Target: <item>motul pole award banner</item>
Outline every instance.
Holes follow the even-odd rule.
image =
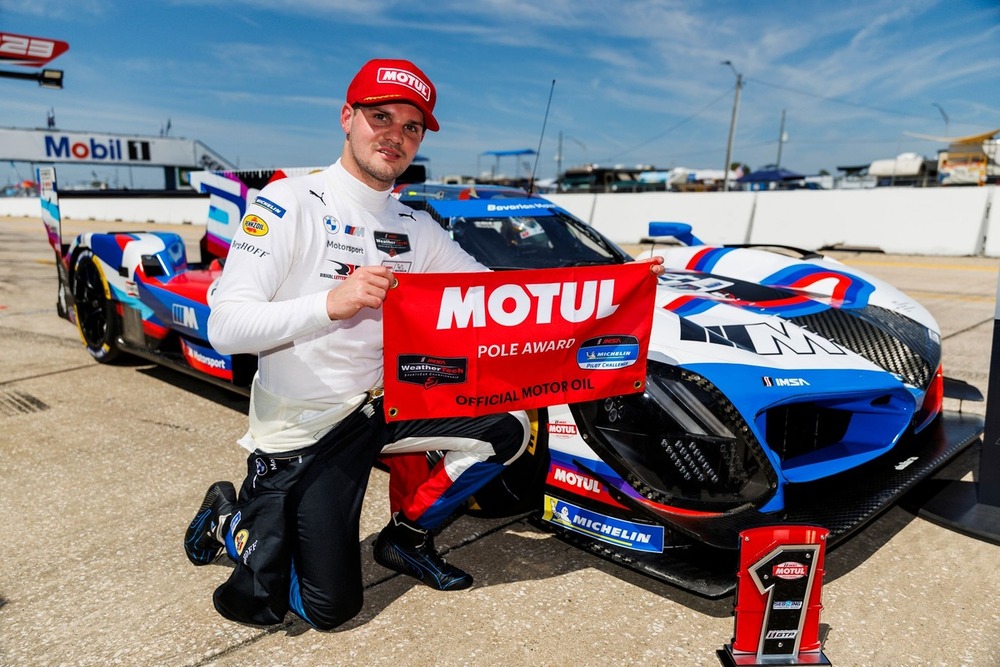
[[[457,274],[395,274],[398,282],[384,301],[385,412],[388,420],[473,416],[589,400],[643,390],[656,284],[647,262],[621,265]]]

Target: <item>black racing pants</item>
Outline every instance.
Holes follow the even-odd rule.
[[[476,418],[434,419],[385,423],[380,400],[344,420],[313,446],[275,456],[256,452],[247,457],[248,471],[239,493],[238,504],[227,528],[227,551],[236,564],[228,580],[214,591],[215,608],[228,619],[262,626],[281,622],[289,609],[318,629],[332,629],[353,617],[361,610],[363,599],[359,537],[359,525],[362,502],[375,458],[385,446],[395,452],[446,449],[448,441],[481,444],[473,465],[453,466],[459,474],[446,489],[435,489],[435,523],[439,523],[519,455],[527,441],[527,420],[507,413]]]

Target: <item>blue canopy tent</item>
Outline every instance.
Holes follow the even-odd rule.
[[[499,174],[500,157],[515,156],[515,167],[517,164],[516,158],[525,155],[535,155],[536,151],[532,149],[517,149],[515,150],[503,150],[485,151],[479,155],[485,155],[494,156],[496,160],[491,176],[497,177]],[[477,172],[482,173],[477,164]],[[515,168],[515,176],[518,169]]]

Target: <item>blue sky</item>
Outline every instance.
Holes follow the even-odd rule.
[[[563,168],[585,163],[721,168],[724,162],[738,70],[744,78],[732,158],[756,168],[777,161],[782,111],[787,139],[781,146],[781,165],[808,175],[912,151],[932,158],[944,144],[910,135],[959,136],[1000,128],[1000,4],[993,0],[862,0],[779,2],[632,0],[447,0],[418,3],[389,0],[213,0],[0,0],[0,31],[65,40],[71,49],[49,65],[65,70],[65,89],[49,91],[29,82],[0,79],[0,127],[43,127],[50,107],[61,130],[159,135],[169,118],[172,136],[198,139],[242,168],[326,165],[338,157],[342,142],[337,115],[350,79],[361,64],[373,57],[407,58],[417,63],[437,85],[439,133],[429,133],[420,151],[435,177],[482,172],[498,165],[485,151],[538,149],[537,177],[555,177],[560,136]],[[534,166],[536,157],[500,159],[500,172],[523,174]],[[0,164],[0,184],[24,175],[27,165]],[[108,181],[124,180],[114,167],[93,167]]]

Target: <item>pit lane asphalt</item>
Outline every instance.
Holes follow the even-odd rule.
[[[293,619],[265,630],[231,623],[214,613],[210,593],[228,574],[227,566],[192,567],[182,553],[181,537],[208,484],[218,479],[241,480],[246,463],[235,440],[246,428],[246,399],[144,362],[98,366],[82,348],[74,327],[55,314],[56,276],[53,255],[39,219],[0,218],[0,467],[0,665],[497,665],[719,665],[715,652],[733,639],[732,597],[710,601],[649,579],[572,548],[520,518],[501,520],[458,518],[437,540],[450,560],[473,573],[477,581],[471,590],[443,594],[390,573],[371,560],[371,542],[388,517],[386,474],[374,470],[362,517],[366,601],[361,615],[336,632],[320,633]],[[826,656],[836,665],[1000,665],[999,547],[924,520],[916,512],[951,479],[971,480],[979,455],[978,445],[846,543],[828,553],[820,631]],[[895,256],[840,252],[838,258],[885,278],[926,305],[943,326],[946,372],[986,391],[997,286],[997,259]],[[65,239],[81,231],[139,230],[146,225],[67,221]],[[200,227],[171,225],[196,247]],[[984,414],[985,404],[966,404],[964,410]]]

